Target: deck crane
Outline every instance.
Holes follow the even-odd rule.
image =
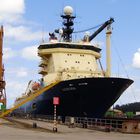
[[[103,23],[101,27],[94,32],[90,37],[89,35],[89,41],[93,40],[100,32],[104,30],[107,26],[112,24],[114,21],[113,17],[112,19],[111,17],[110,19]]]
[[[111,17],[110,19],[103,23],[101,27],[95,31],[92,35],[88,36],[90,35],[84,36],[83,41],[89,42],[93,40],[97,35],[107,27],[106,34],[106,70],[105,75],[106,77],[110,77],[111,75],[111,51],[110,47],[111,49],[111,44],[110,40],[112,31],[111,26],[111,25],[114,21],[113,17],[112,19]]]

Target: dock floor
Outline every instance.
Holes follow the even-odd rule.
[[[27,127],[27,128],[21,124],[19,124],[0,119],[0,139],[3,140],[73,140],[71,139],[76,140],[139,140],[140,138],[140,134],[126,134],[115,132],[103,132],[81,128],[68,128],[68,126],[60,125],[58,125],[58,133],[56,133],[52,132],[53,126],[53,124],[51,123],[31,120],[19,119],[15,121],[19,121],[24,124],[24,123],[27,124],[32,125],[33,122],[37,123],[37,129],[35,128]]]

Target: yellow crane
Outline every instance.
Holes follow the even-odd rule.
[[[13,107],[5,112],[3,112],[0,116],[0,118],[2,118],[10,113],[24,104],[32,100],[38,96],[40,95],[47,90],[48,90],[59,83],[59,81],[56,82],[51,84],[50,85],[43,88],[35,92],[26,98],[22,100],[24,101],[22,101],[18,104]]]

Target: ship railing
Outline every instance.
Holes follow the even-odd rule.
[[[40,68],[38,71],[39,74],[47,74],[48,73],[46,69],[44,68]]]
[[[75,125],[79,127],[92,129],[107,130],[105,129],[114,130],[118,130],[122,128],[122,124],[123,120],[119,119],[115,119],[111,118],[112,119],[103,118],[105,119],[101,118],[102,119],[98,118],[93,118],[81,117],[83,118],[76,117],[75,120]]]
[[[41,60],[39,63],[40,68],[42,66],[47,66],[48,64],[48,60]]]

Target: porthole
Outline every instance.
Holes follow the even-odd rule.
[[[37,107],[36,103],[33,103],[32,105],[32,109],[36,109]]]
[[[71,56],[73,54],[68,54],[66,55]]]

